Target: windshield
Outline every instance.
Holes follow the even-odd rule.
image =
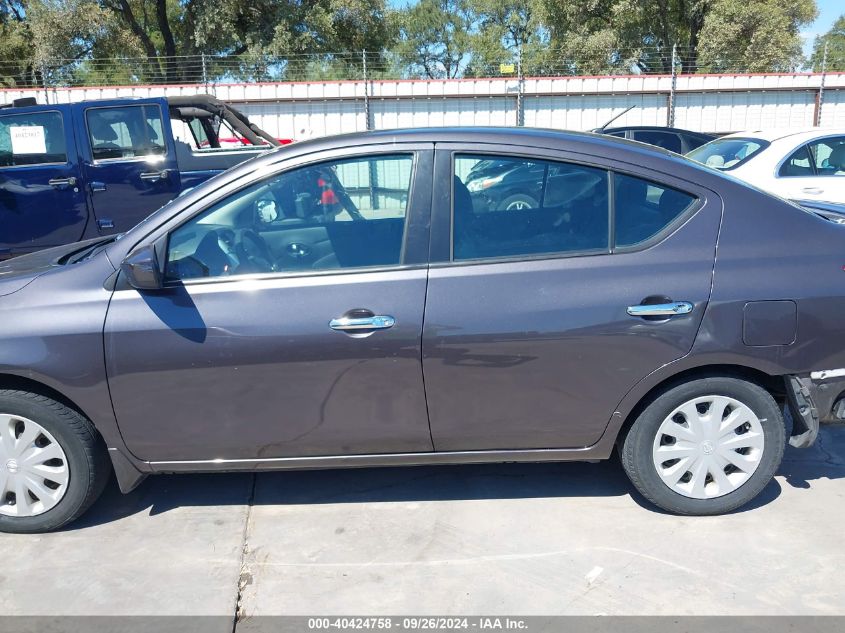
[[[744,163],[760,151],[767,147],[769,143],[761,139],[731,137],[714,140],[691,151],[686,156],[704,165],[721,170],[730,170]]]

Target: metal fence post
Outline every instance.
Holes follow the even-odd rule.
[[[818,91],[816,108],[814,126],[819,127],[822,121],[822,112],[824,101],[824,95],[826,79],[826,68],[828,52],[828,42],[826,41],[824,46],[821,70],[820,86]]]
[[[370,106],[370,84],[368,79],[367,64],[367,53],[365,49],[362,53],[363,65],[364,97],[365,129],[368,131],[373,129]]]
[[[522,60],[522,43],[520,40],[517,50],[517,91],[517,126],[521,127],[524,126],[524,82]]]
[[[206,58],[206,54],[203,52],[201,57],[202,82],[207,92],[208,90],[208,80]]]
[[[42,62],[40,65],[41,75],[41,81],[43,89],[45,94],[46,104],[50,105],[49,89],[48,87],[47,70],[46,62]]]
[[[675,121],[675,113],[677,78],[677,49],[676,44],[673,44],[671,62],[671,80],[670,91],[668,101],[667,124],[668,127],[674,127]]]

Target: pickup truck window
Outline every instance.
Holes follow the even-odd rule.
[[[55,111],[0,116],[0,168],[33,165],[67,163],[65,137],[62,115]]]
[[[94,160],[126,159],[167,154],[164,140],[161,110],[157,105],[139,105],[135,106],[92,108],[86,111],[87,126]]]

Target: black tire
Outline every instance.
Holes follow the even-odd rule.
[[[528,208],[534,209],[539,207],[538,201],[528,194],[519,193],[509,196],[502,201],[499,206],[499,210],[505,211],[506,210],[511,210],[511,207],[520,203],[524,204]]]
[[[69,474],[66,492],[62,498],[53,508],[35,516],[19,517],[0,515],[0,532],[17,533],[39,533],[53,531],[75,520],[87,510],[101,494],[111,474],[110,462],[103,441],[90,421],[78,412],[51,398],[32,392],[13,390],[0,390],[0,412],[24,417],[43,427],[58,443],[66,455]]]
[[[782,460],[786,439],[785,425],[781,411],[770,394],[758,385],[743,379],[731,377],[708,377],[690,381],[670,387],[648,404],[638,416],[621,443],[620,452],[623,466],[629,478],[640,493],[656,506],[672,513],[684,515],[717,515],[733,511],[754,499],[770,482]],[[675,491],[661,479],[652,457],[653,444],[662,423],[677,407],[695,398],[710,395],[728,396],[749,407],[758,418],[763,431],[764,444],[759,464],[751,476],[736,489],[722,496],[703,499],[692,498]]]

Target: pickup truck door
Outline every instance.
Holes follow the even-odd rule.
[[[92,207],[101,234],[109,234],[128,230],[153,211],[178,195],[181,189],[180,179],[169,118],[164,114],[160,101],[148,102],[130,102],[124,105],[81,108],[79,128],[87,140],[88,154],[83,167]]]
[[[13,114],[0,114],[0,228],[0,256],[26,252],[76,241],[82,238],[85,231],[88,214],[78,166],[69,106],[18,108]]]

